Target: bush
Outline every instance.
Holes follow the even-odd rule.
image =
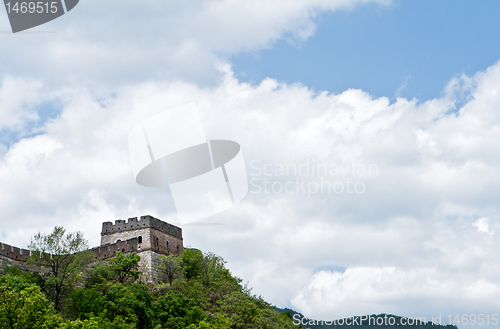
[[[44,285],[43,277],[36,274],[24,273],[14,267],[5,269],[8,274],[0,278],[0,329],[22,329],[27,328],[58,329],[162,329],[200,329],[295,328],[290,317],[278,314],[271,306],[261,298],[251,295],[249,288],[241,286],[241,279],[232,276],[225,266],[225,260],[211,253],[204,254],[199,250],[186,248],[181,256],[172,256],[163,258],[170,266],[173,274],[168,285],[163,284],[155,288],[144,284],[132,282],[136,277],[139,256],[134,254],[124,255],[120,253],[109,261],[110,265],[100,262],[94,265],[82,284],[70,293],[64,309],[65,320],[56,311],[54,307],[40,287]]]
[[[0,278],[0,329],[23,329],[42,328],[44,329],[55,328],[61,323],[62,319],[55,311],[53,305],[49,303],[46,297],[37,285],[29,282],[24,278],[20,276],[7,275]]]

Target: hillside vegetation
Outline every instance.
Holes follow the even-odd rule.
[[[410,326],[401,325],[401,317],[395,317],[397,325],[332,325],[305,318],[303,315],[292,310],[275,308],[258,296],[251,294],[251,290],[238,278],[231,275],[222,258],[212,253],[203,253],[198,249],[185,248],[181,255],[160,256],[159,275],[163,282],[154,286],[141,283],[139,267],[140,256],[134,253],[124,254],[117,252],[115,256],[105,262],[90,263],[91,257],[86,241],[80,232],[66,234],[64,228],[56,227],[52,233],[47,235],[38,234],[33,237],[29,247],[32,253],[28,263],[45,269],[42,273],[22,272],[16,267],[7,267],[0,279],[0,329],[153,329],[249,329],[257,328],[268,329],[305,328],[318,329],[329,328],[346,329],[354,327],[362,329],[375,328],[422,328],[437,329],[445,327],[429,323],[423,323]],[[375,319],[386,315],[373,315]],[[457,329],[453,325],[446,329]]]
[[[32,238],[29,247],[31,255],[27,262],[43,272],[21,272],[16,266],[3,269],[4,275],[0,277],[0,329],[56,329],[154,329],[167,328],[172,329],[245,328],[295,328],[288,313],[279,313],[260,297],[251,294],[249,289],[241,284],[241,279],[232,276],[221,257],[195,249],[186,248],[180,256],[160,256],[159,276],[164,280],[157,286],[142,284],[139,264],[140,256],[134,253],[124,255],[118,251],[115,256],[105,262],[91,262],[92,255],[88,249],[88,243],[81,232],[67,233],[63,227],[55,227],[51,234],[39,233]]]
[[[83,269],[72,274],[58,296],[61,304],[56,312],[54,296],[54,274],[49,272],[45,274],[31,273],[22,273],[16,268],[7,268],[7,275],[0,277],[0,329],[34,328],[89,329],[99,328],[110,329],[154,328],[189,329],[222,328],[297,328],[292,322],[289,315],[276,312],[272,306],[261,298],[251,294],[249,289],[241,284],[241,279],[234,277],[224,265],[222,258],[209,253],[205,254],[195,249],[185,249],[181,256],[163,257],[161,269],[166,281],[158,286],[149,286],[136,281],[140,276],[138,265],[139,256],[135,254],[124,255],[119,252],[108,264],[98,263],[89,270]]]

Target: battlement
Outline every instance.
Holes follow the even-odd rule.
[[[30,250],[24,249],[23,249],[6,244],[2,243],[0,243],[0,255],[15,260],[26,262],[30,256],[31,254]]]
[[[104,261],[115,256],[118,251],[126,254],[135,252],[140,255],[141,259],[139,263],[140,268],[143,273],[143,279],[149,283],[154,283],[160,280],[161,274],[158,270],[161,255],[180,255],[183,250],[183,245],[182,232],[181,228],[175,226],[148,215],[145,216],[129,218],[127,221],[119,219],[114,222],[105,222],[102,224],[101,241],[101,245],[90,249],[94,263],[100,260]],[[30,250],[18,248],[4,243],[0,243],[0,275],[6,266],[17,266],[24,271],[34,271],[42,273],[48,270],[46,266],[27,265],[27,261],[31,254]]]
[[[124,241],[120,241],[112,244],[108,244],[103,246],[95,247],[89,250],[93,253],[94,260],[104,260],[115,256],[117,251],[124,253],[136,252],[140,251],[138,245],[138,238],[136,237]]]
[[[182,240],[182,229],[178,227],[151,216],[147,215],[145,216],[141,216],[139,220],[137,217],[128,218],[128,221],[122,220],[115,220],[115,223],[109,222],[104,222],[102,225],[102,230],[101,235],[108,235],[126,231],[131,231],[140,229],[145,228],[153,228],[178,238]]]
[[[124,253],[138,252],[141,249],[138,246],[138,237],[126,241],[122,241],[97,247],[90,249],[94,256],[94,260],[104,260],[116,256],[117,251]],[[26,262],[31,255],[31,250],[23,249],[5,244],[0,242],[0,255],[13,260],[21,262]]]

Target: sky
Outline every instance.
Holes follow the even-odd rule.
[[[470,75],[485,69],[498,60],[500,45],[497,41],[500,37],[500,29],[496,19],[500,4],[494,1],[485,1],[479,4],[473,1],[418,1],[393,1],[393,5],[381,7],[376,4],[368,4],[349,11],[321,12],[316,19],[317,31],[304,42],[295,42],[282,38],[267,49],[235,54],[229,57],[236,75],[241,82],[257,82],[269,76],[287,83],[301,83],[317,91],[324,90],[335,93],[340,93],[350,88],[362,89],[375,97],[388,97],[394,101],[397,97],[416,98],[421,102],[438,97],[451,78],[463,74]]]
[[[500,305],[500,221],[498,201],[500,186],[500,64],[498,2],[488,1],[380,1],[314,0],[291,1],[164,1],[82,0],[72,11],[51,22],[22,33],[11,34],[7,14],[0,13],[0,225],[0,242],[26,248],[33,234],[50,232],[55,225],[83,231],[91,246],[99,245],[101,223],[148,214],[180,226],[169,190],[136,185],[128,149],[128,134],[137,122],[174,107],[195,102],[207,138],[235,140],[240,144],[248,174],[249,194],[233,207],[196,225],[182,226],[185,245],[216,253],[226,259],[228,268],[267,300],[279,307],[290,307],[310,317],[328,319],[361,314],[386,313],[430,319],[440,313],[445,325],[449,315],[496,314]]]

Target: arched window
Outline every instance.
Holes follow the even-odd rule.
[[[120,240],[119,238],[116,242],[117,243],[122,241]]]
[[[176,250],[177,248],[177,252],[179,252],[179,247],[178,244]]]
[[[142,243],[142,236],[139,236],[138,239],[138,243]]]

